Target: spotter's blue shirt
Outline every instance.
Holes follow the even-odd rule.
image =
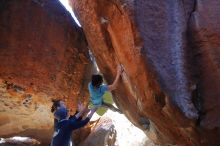
[[[73,130],[80,128],[86,125],[90,120],[90,118],[87,118],[83,120],[79,120],[75,118],[70,118],[72,119],[67,119],[59,121],[56,125],[54,134],[52,139],[51,146],[70,146],[71,140],[71,135]]]
[[[90,95],[90,99],[94,106],[95,105],[102,105],[103,95],[104,95],[107,90],[108,92],[108,86],[106,85],[102,85],[98,88],[95,88],[90,82],[88,86],[88,87]]]

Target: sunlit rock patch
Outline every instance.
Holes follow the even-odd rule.
[[[40,144],[40,142],[34,139],[29,137],[25,137],[15,136],[16,137],[6,138],[0,138],[0,146],[39,146]]]

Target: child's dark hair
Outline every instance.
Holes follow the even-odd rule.
[[[98,87],[103,83],[103,79],[101,75],[98,74],[92,75],[92,82],[91,80],[92,86],[97,87]]]
[[[58,99],[52,99],[53,104],[51,108],[51,111],[52,113],[55,112],[60,105],[60,101],[62,100]]]

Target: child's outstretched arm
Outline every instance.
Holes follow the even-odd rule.
[[[114,81],[111,85],[108,85],[108,91],[112,91],[112,90],[116,89],[116,87],[118,83],[120,76],[123,71],[122,67],[120,66],[122,65],[118,65],[117,69],[117,73],[116,77]]]

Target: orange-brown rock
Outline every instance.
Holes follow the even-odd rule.
[[[31,136],[50,143],[53,122],[53,118],[50,112],[51,98],[57,98],[64,99],[71,110],[75,111],[76,102],[79,100],[84,101],[85,99],[81,97],[87,94],[84,89],[87,88],[85,81],[90,75],[91,64],[89,60],[87,45],[82,29],[78,27],[70,15],[58,0],[24,0],[20,1],[16,0],[1,0],[0,3],[0,137],[17,136]]]
[[[156,143],[162,145],[176,144],[182,146],[216,146],[220,144],[219,131],[220,120],[219,111],[220,81],[219,64],[220,14],[219,16],[220,2],[216,0],[208,1],[209,0],[198,1],[194,0],[172,1],[146,0],[71,0],[72,5],[83,27],[89,46],[93,53],[100,69],[107,81],[111,84],[116,74],[116,67],[120,62],[124,69],[122,79],[114,93],[114,100],[130,120],[139,127]],[[88,78],[92,67],[88,59],[87,45],[82,30],[76,26],[71,17],[57,0],[0,0],[0,136],[4,137],[13,135],[30,136],[48,142],[51,134],[53,118],[50,112],[51,98],[61,98],[66,100],[71,110],[75,110],[75,104],[78,100],[85,101],[82,97],[85,93]]]
[[[146,132],[149,137],[157,143],[163,145],[175,144],[183,146],[194,146],[198,145],[209,146],[219,145],[220,141],[219,137],[220,133],[219,129],[220,123],[219,101],[220,91],[219,86],[220,82],[219,65],[220,56],[219,51],[220,17],[219,13],[220,3],[216,0],[211,1],[206,0],[202,1],[190,0],[176,1],[142,0],[129,1],[127,0],[79,0],[81,1],[70,0],[72,6],[84,30],[89,45],[96,59],[98,65],[106,80],[111,84],[116,74],[116,67],[118,63],[122,64],[124,71],[122,75],[122,79],[117,89],[114,93],[114,99],[118,105],[132,122]]]
[[[110,118],[106,117],[102,117],[94,123],[94,128],[93,126],[92,131],[89,135],[81,145],[84,146],[115,146],[116,139],[117,133],[117,131],[116,131],[112,121]]]

